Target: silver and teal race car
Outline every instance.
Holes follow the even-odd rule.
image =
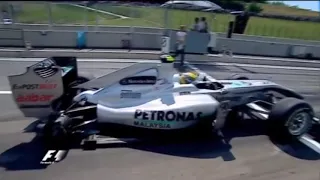
[[[188,72],[180,74],[175,72],[173,63],[162,57],[161,61],[153,63],[138,63],[102,77],[96,78],[79,73],[77,67],[77,61],[75,57],[51,57],[29,67],[25,73],[19,75],[9,76],[9,80],[14,100],[26,117],[46,118],[43,129],[43,135],[52,145],[69,144],[71,137],[80,135],[88,145],[97,143],[95,139],[85,139],[94,135],[107,133],[100,127],[104,125],[109,126],[116,125],[141,131],[148,130],[153,132],[166,133],[194,130],[196,134],[218,132],[224,128],[226,124],[232,124],[248,118],[267,122],[267,128],[270,136],[281,139],[307,141],[307,145],[319,152],[320,146],[308,134],[311,129],[320,124],[319,119],[315,117],[313,109],[300,95],[292,90],[267,80],[250,80],[244,77],[236,76],[226,80],[211,79],[205,75],[193,72]]]

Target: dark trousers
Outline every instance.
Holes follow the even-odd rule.
[[[183,49],[181,49],[179,50],[178,48],[173,56],[176,57],[180,55],[180,65],[183,66],[184,65],[185,53],[184,47]]]

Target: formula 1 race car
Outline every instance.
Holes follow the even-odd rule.
[[[65,141],[74,134],[79,133],[89,135],[103,133],[99,126],[105,124],[115,124],[143,130],[147,129],[153,131],[169,132],[192,128],[201,130],[197,132],[211,131],[220,131],[228,122],[238,121],[246,117],[253,119],[267,121],[270,136],[286,139],[300,139],[306,135],[313,126],[320,124],[319,119],[314,116],[313,108],[303,100],[302,96],[291,90],[275,83],[265,80],[248,80],[242,77],[234,77],[230,80],[212,80],[204,76],[188,84],[181,84],[179,80],[182,74],[175,74],[173,63],[161,58],[161,62],[149,63],[138,63],[99,78],[94,78],[78,73],[76,57],[51,57],[29,67],[25,73],[20,75],[8,76],[14,100],[19,108],[26,117],[46,118],[47,120],[43,129],[43,133],[53,144]],[[84,130],[90,124],[96,124],[96,129]],[[97,142],[91,139],[91,141],[87,140],[87,144],[93,144]]]

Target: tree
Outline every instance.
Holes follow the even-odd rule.
[[[266,3],[269,1],[265,0],[209,0],[214,3],[224,2],[224,3],[228,2],[232,2],[235,3],[233,2],[242,3]]]
[[[245,8],[243,1],[233,0],[212,0],[210,1],[220,6],[224,9],[227,9],[237,11],[243,11]]]
[[[247,7],[246,11],[247,10],[249,12],[255,13],[259,13],[263,11],[261,10],[263,10],[261,6],[260,6],[256,3],[250,3]]]
[[[269,2],[269,4],[279,6],[287,6],[284,2],[280,1],[276,1],[278,2]]]

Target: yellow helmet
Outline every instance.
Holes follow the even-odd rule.
[[[160,56],[161,62],[166,63],[173,63],[175,60],[175,58],[170,55],[162,55]]]
[[[189,84],[196,80],[198,78],[199,74],[197,72],[193,71],[191,72],[189,72],[181,74],[180,80],[180,84]]]

